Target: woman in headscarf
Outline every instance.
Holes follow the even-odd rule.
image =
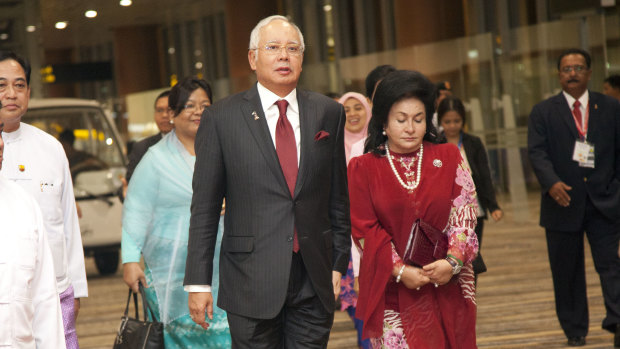
[[[371,108],[367,101],[366,97],[359,93],[353,92],[348,92],[340,98],[339,103],[343,104],[346,116],[345,131],[345,152],[347,164],[354,157],[362,155],[363,151],[363,144],[366,139],[368,126],[371,118]],[[347,272],[343,277],[341,283],[340,302],[341,300],[341,310],[346,311],[353,320],[358,334],[358,346],[362,348],[369,348],[369,341],[361,339],[362,329],[362,321],[355,318],[355,308],[357,301],[357,293],[359,290],[358,282],[360,258],[360,253],[352,243],[351,258]]]

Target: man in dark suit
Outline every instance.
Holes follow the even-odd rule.
[[[174,127],[172,120],[172,113],[168,105],[168,97],[171,91],[167,90],[157,96],[154,107],[155,107],[154,120],[160,132],[152,136],[146,138],[134,144],[129,155],[129,161],[126,173],[126,181],[129,182],[135,168],[150,147],[157,143],[166,134],[171,131]]]
[[[196,139],[196,158],[185,283],[189,296],[190,314],[196,323],[206,328],[205,311],[211,318],[213,298],[211,294],[213,259],[222,200],[226,199],[225,226],[221,249],[218,306],[227,311],[234,348],[325,348],[333,321],[335,297],[340,291],[339,282],[348,265],[351,246],[349,209],[344,148],[344,130],[345,114],[341,105],[322,95],[296,89],[302,67],[304,44],[300,30],[284,16],[271,16],[260,21],[252,32],[248,57],[251,68],[256,72],[258,83],[249,90],[227,98],[206,109]]]
[[[600,277],[607,314],[602,324],[603,328],[615,333],[615,348],[620,347],[620,259],[617,255],[620,227],[620,103],[609,96],[586,90],[591,74],[589,53],[579,49],[572,49],[564,52],[558,59],[559,79],[563,92],[534,106],[530,115],[528,127],[528,145],[529,157],[542,189],[540,225],[545,227],[550,262],[554,285],[557,316],[571,346],[583,346],[588,329],[588,312],[584,264],[584,231],[588,238],[595,266]]]

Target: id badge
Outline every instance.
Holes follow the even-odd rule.
[[[594,145],[589,143],[585,141],[577,140],[575,144],[573,155],[572,159],[578,162],[580,167],[594,168]]]

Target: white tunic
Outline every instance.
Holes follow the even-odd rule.
[[[61,311],[52,262],[52,257],[39,208],[33,198],[17,185],[0,177],[0,267],[0,348],[48,348],[52,349],[65,348],[64,332]]]
[[[0,175],[15,182],[27,191],[37,201],[43,215],[44,223],[53,257],[53,261],[59,295],[73,285],[75,298],[88,297],[83,249],[71,177],[67,158],[61,145],[54,137],[35,127],[21,122],[19,129],[11,133],[3,132],[3,138],[5,143],[4,158],[0,171]]]

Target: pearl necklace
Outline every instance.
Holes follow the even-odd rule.
[[[391,168],[394,174],[403,188],[407,189],[411,192],[418,187],[419,183],[420,183],[421,169],[423,154],[423,144],[420,145],[420,151],[419,151],[417,168],[416,179],[411,185],[406,184],[401,177],[396,169],[389,151],[389,147],[386,141],[385,146],[386,154]]]

